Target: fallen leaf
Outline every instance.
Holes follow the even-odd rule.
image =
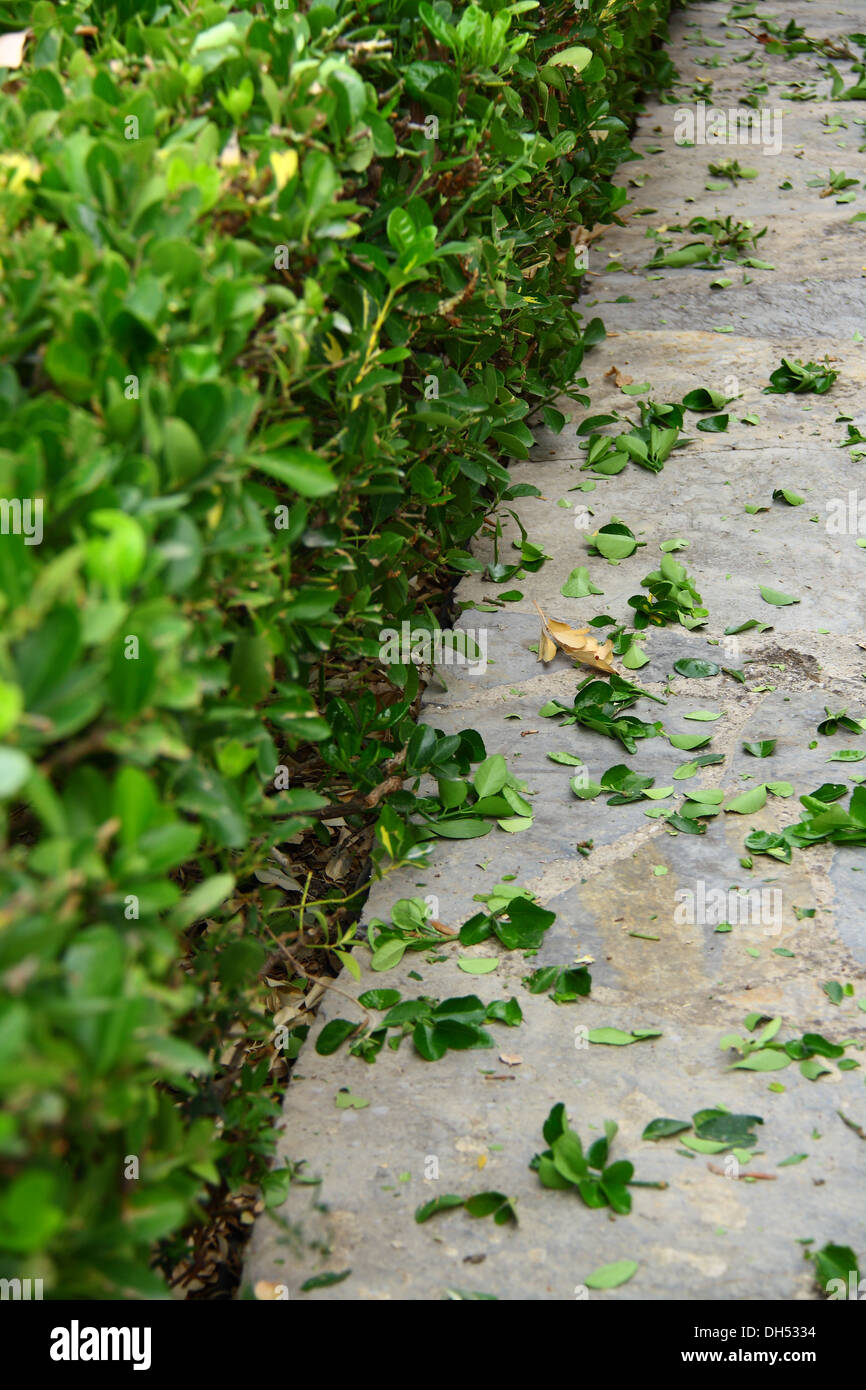
[[[454,936],[458,934],[459,929],[448,926],[437,919],[430,919],[430,923],[436,930],[445,935]]]
[[[626,385],[632,384],[634,379],[630,376],[625,375],[613,364],[604,375],[607,377],[613,377],[615,385],[620,388]]]
[[[346,1088],[341,1088],[335,1097],[336,1108],[345,1110],[349,1109],[358,1110],[366,1108],[370,1105],[370,1101],[362,1097],[353,1094]]]
[[[254,1287],[254,1294],[256,1299],[260,1301],[283,1301],[285,1285],[281,1285],[273,1282],[261,1280],[257,1282]]]
[[[615,1288],[630,1280],[639,1267],[636,1261],[625,1259],[600,1267],[587,1276],[585,1280],[586,1287],[601,1290]]]
[[[523,1057],[519,1054],[500,1054],[499,1059],[502,1063],[511,1066],[519,1066],[523,1061]]]
[[[595,637],[591,636],[588,629],[576,630],[566,623],[553,619],[547,619],[537,602],[533,601],[541,619],[542,631],[539,643],[538,659],[544,662],[551,660],[558,648],[581,663],[608,674],[616,674],[615,667],[609,662],[614,647],[610,638],[601,646]]]

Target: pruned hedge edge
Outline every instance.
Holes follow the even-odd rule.
[[[211,1193],[264,1179],[266,1200],[279,1195],[289,1174],[266,1174],[277,1100],[267,1082],[272,1029],[258,976],[272,943],[267,924],[284,891],[255,879],[274,847],[311,823],[308,813],[348,785],[367,796],[411,737],[415,666],[379,664],[382,630],[405,621],[434,629],[441,576],[477,567],[469,545],[485,516],[517,495],[504,464],[531,447],[530,411],[560,429],[559,394],[581,398],[580,361],[603,330],[574,307],[580,280],[571,229],[613,219],[627,198],[611,177],[630,152],[628,130],[639,92],[671,78],[662,48],[668,0],[452,6],[446,0],[235,4],[84,0],[65,5],[8,5],[5,26],[29,30],[21,68],[0,69],[0,866],[0,1091],[0,1277],[42,1277],[49,1296],[160,1298]],[[389,796],[379,861],[413,852],[411,781],[432,764],[421,739],[403,791]],[[295,785],[298,766],[316,763],[317,786]]]

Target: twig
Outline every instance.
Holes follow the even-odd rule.
[[[397,775],[396,771],[405,756],[406,748],[383,765],[383,770],[388,770],[393,773],[374,788],[363,798],[356,798],[346,802],[339,802],[300,813],[320,820],[325,820],[342,816],[361,813],[374,809],[383,797],[393,791],[400,790],[405,778]]]
[[[749,1178],[761,1180],[776,1181],[778,1175],[759,1172],[750,1171],[735,1174],[739,1181]],[[707,1168],[714,1174],[725,1177],[729,1176],[725,1170],[708,1161]]]
[[[285,945],[273,932],[266,924],[265,929],[278,948],[283,954],[294,970],[304,978],[323,988],[331,990],[348,1000],[362,1010],[365,1018],[357,1025],[356,1030],[369,1024],[371,1020],[370,1012],[365,1006],[361,1005],[359,1000],[332,982],[321,977],[312,975],[301,966]]]
[[[866,1130],[851,1119],[841,1110],[837,1110],[838,1115],[846,1125],[856,1133],[861,1140],[866,1140]]]

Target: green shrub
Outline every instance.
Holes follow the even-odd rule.
[[[157,1296],[210,1194],[266,1172],[278,1097],[267,1083],[271,1026],[258,976],[272,943],[267,922],[284,893],[255,879],[273,847],[310,824],[309,812],[349,786],[366,796],[411,734],[416,668],[379,665],[379,632],[404,620],[432,628],[451,577],[480,567],[466,548],[486,516],[523,490],[511,486],[503,460],[528,454],[530,410],[560,429],[557,394],[581,398],[580,360],[604,330],[578,313],[572,226],[611,220],[626,198],[609,180],[625,157],[636,91],[670,75],[658,47],[669,0],[617,0],[588,8],[386,0],[369,5],[135,0],[15,3],[6,27],[32,29],[22,69],[0,74],[0,425],[0,759],[0,906],[1,1275],[40,1275],[55,1296]],[[413,852],[411,790],[389,796],[378,860]],[[430,740],[415,739],[409,782],[431,763]],[[303,760],[316,771],[297,787],[277,773]]]

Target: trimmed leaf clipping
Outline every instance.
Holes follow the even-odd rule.
[[[607,674],[615,674],[615,668],[610,661],[614,646],[609,638],[602,646],[589,632],[588,628],[577,630],[564,622],[547,618],[537,603],[533,601],[541,619],[542,628],[538,652],[538,661],[549,662],[558,649],[579,662]]]

